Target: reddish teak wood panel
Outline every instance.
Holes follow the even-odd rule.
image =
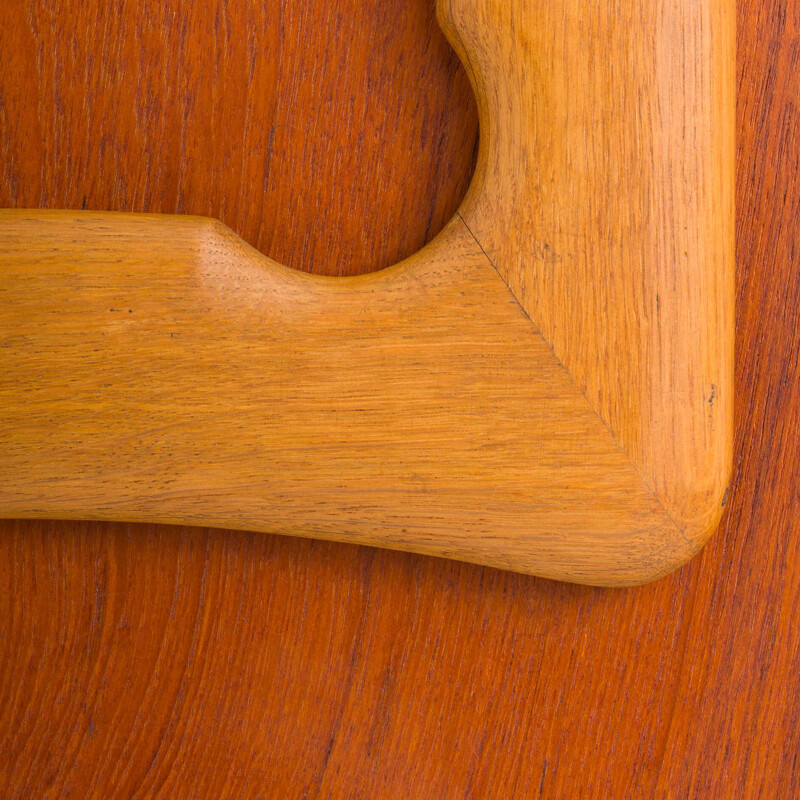
[[[0,523],[0,795],[72,796],[651,797],[793,797],[800,785],[800,650],[794,611],[800,592],[798,540],[800,330],[797,216],[800,211],[800,120],[795,102],[800,13],[786,2],[743,0],[739,14],[739,113],[737,400],[736,464],[727,517],[703,554],[679,573],[641,589],[614,591],[573,587],[477,567],[385,551],[226,531],[80,523]],[[444,223],[466,187],[474,152],[475,115],[465,78],[436,29],[429,2],[248,3],[72,3],[9,3],[0,33],[0,205],[195,212],[218,216],[275,259],[333,275],[385,265],[418,247]]]

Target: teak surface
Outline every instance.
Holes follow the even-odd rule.
[[[800,657],[795,610],[800,599],[798,516],[800,404],[800,278],[797,272],[800,123],[796,102],[800,13],[788,3],[743,1],[739,9],[736,429],[734,479],[724,524],[700,556],[683,570],[651,586],[624,591],[581,588],[420,556],[267,535],[135,524],[0,522],[0,792],[5,796],[72,796],[637,797],[794,797],[800,781]],[[214,213],[281,262],[308,237],[304,266],[336,273],[387,263],[418,248],[445,221],[465,190],[476,123],[465,81],[437,33],[427,3],[295,3],[279,13],[250,4],[261,25],[250,24],[236,4],[58,4],[8,3],[1,32],[0,205],[111,208]],[[237,64],[245,88],[248,59],[262,33],[264,42],[286,40],[282,88],[296,113],[296,128],[274,130],[280,179],[246,186],[225,167],[249,149],[241,132],[191,100],[202,92],[222,103],[237,79],[209,65],[208,50]],[[313,127],[320,114],[320,83],[292,76],[311,72],[354,98],[369,84],[379,110],[396,113],[398,142],[417,124],[436,157],[408,159],[347,128]],[[301,194],[334,184],[306,178],[338,168],[358,145],[365,172],[325,197]],[[273,191],[298,199],[291,225],[268,243],[271,219],[257,232]],[[415,114],[391,105],[421,99],[384,50],[423,72],[431,84]],[[335,221],[348,201],[373,231],[361,239]],[[334,48],[329,32],[334,23],[359,33],[359,47]],[[251,122],[251,136],[279,122],[268,97]],[[7,82],[11,57],[27,63],[30,84]],[[148,75],[138,71],[157,52],[181,53]],[[411,185],[415,208],[400,218],[390,213]],[[106,49],[90,65],[79,63],[88,42]],[[105,109],[90,138],[84,109]],[[210,137],[197,136],[195,125],[217,126]],[[444,154],[444,169],[432,178],[433,165]],[[75,47],[60,37],[74,30]]]
[[[7,369],[0,376],[0,516],[199,524],[384,546],[593,585],[640,585],[685,564],[716,528],[728,495],[732,445],[734,208],[734,18],[732,0],[687,0],[642,10],[637,0],[588,8],[581,2],[514,0],[437,0],[439,21],[469,74],[482,122],[477,167],[466,201],[435,242],[384,272],[340,281],[298,275],[263,256],[218,222],[189,217],[10,210],[0,212],[0,349]]]

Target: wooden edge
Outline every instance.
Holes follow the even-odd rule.
[[[481,154],[475,182],[459,214],[429,247],[388,271],[352,279],[315,279],[285,270],[251,249],[222,225],[201,219],[60,212],[1,212],[0,225],[0,515],[108,519],[236,527],[363,543],[467,560],[559,579],[601,585],[645,583],[684,563],[715,529],[725,500],[731,459],[733,254],[732,19],[729,0],[683,1],[653,8],[628,0],[612,9],[571,0],[544,0],[533,10],[528,0],[440,0],[439,17],[472,78],[481,111]]]
[[[141,215],[5,211],[0,213],[0,347],[6,367],[0,377],[0,512],[5,517],[93,518],[233,527],[347,541],[452,557],[553,578],[602,585],[638,584],[662,575],[689,558],[694,549],[673,523],[525,315],[459,218],[418,255],[384,272],[352,279],[313,279],[274,264],[212,220]]]
[[[439,23],[465,66],[479,104],[481,139],[476,175],[459,213],[518,301],[672,519],[698,550],[716,528],[726,503],[732,463],[733,421],[733,373],[735,116],[735,6],[732,0],[680,0],[666,4],[644,4],[631,0],[587,5],[579,0],[437,0]]]

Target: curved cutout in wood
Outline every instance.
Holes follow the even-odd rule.
[[[311,278],[276,265],[215,221],[190,217],[33,211],[0,211],[0,516],[163,522],[252,529],[398,548],[588,584],[621,585],[650,581],[685,562],[716,528],[725,501],[731,459],[733,350],[734,10],[732,0],[584,3],[572,0],[439,0],[439,20],[471,76],[481,115],[481,147],[476,177],[461,210],[434,242],[396,267],[354,279]]]

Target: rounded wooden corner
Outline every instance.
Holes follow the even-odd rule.
[[[374,545],[460,559],[562,580],[609,586],[644,584],[676,569],[701,547],[718,523],[729,470],[732,433],[733,181],[733,25],[729,0],[680,1],[664,8],[625,1],[613,15],[575,0],[544,0],[533,12],[527,0],[439,0],[438,17],[473,81],[482,118],[477,174],[460,211],[431,245],[392,268],[357,278],[317,279],[273,264],[218,221],[196,218],[66,212],[0,212],[0,455],[1,516],[112,519],[234,527]]]
[[[543,0],[533,13],[526,0],[439,0],[437,10],[443,30],[465,66],[478,99],[481,137],[477,171],[460,213],[495,268],[669,516],[698,550],[717,527],[729,480],[733,431],[735,8],[732,0],[684,0],[662,7],[623,2],[613,10],[572,0]]]
[[[4,516],[82,517],[237,527],[348,541],[447,556],[564,580],[601,584],[640,583],[670,568],[685,544],[630,461],[457,217],[430,246],[395,268],[360,279],[317,279],[275,265],[218,222],[195,218],[63,212],[2,212],[2,328],[7,368],[0,382],[0,509]]]

